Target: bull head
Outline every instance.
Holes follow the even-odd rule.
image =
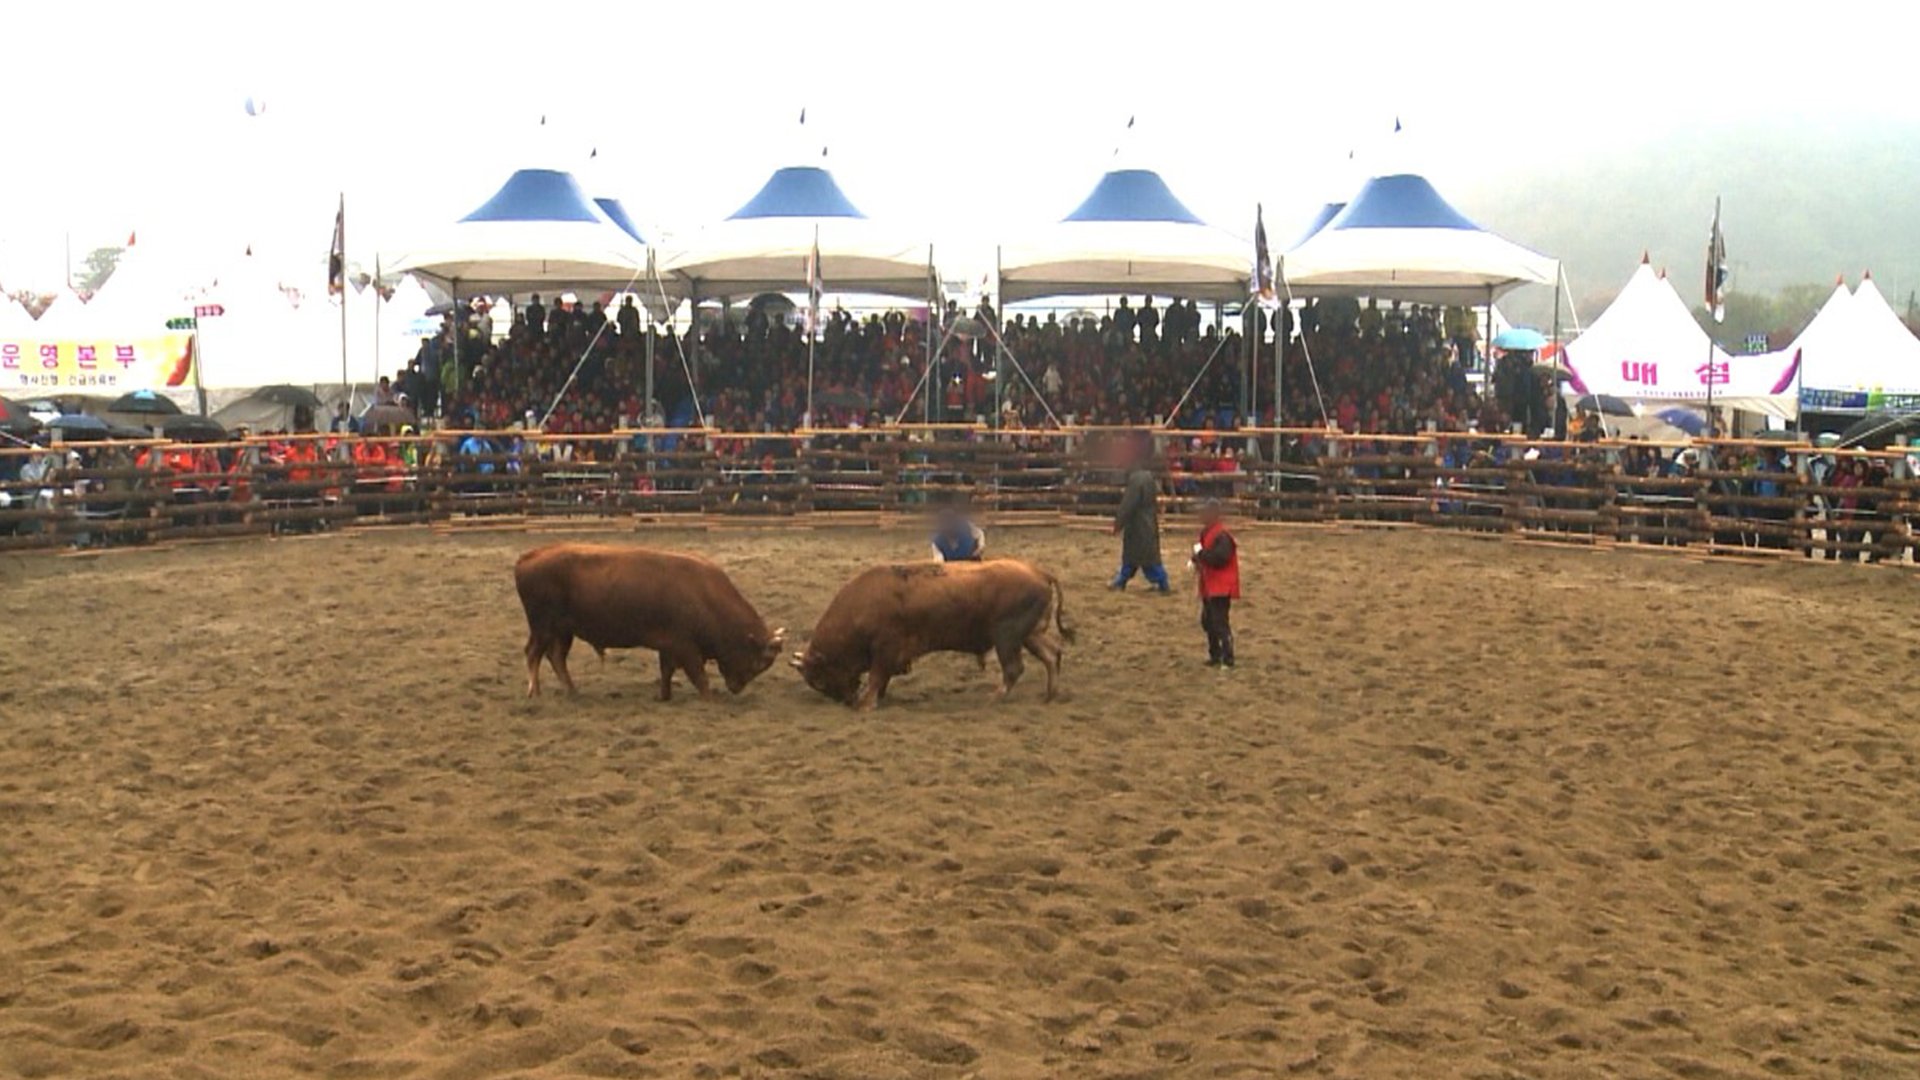
[[[786,629],[782,627],[773,631],[765,641],[753,647],[752,651],[729,664],[723,660],[721,664],[721,672],[730,691],[738,694],[754,679],[772,666],[783,649],[786,637]]]
[[[837,701],[851,705],[859,696],[862,674],[859,670],[845,671],[830,663],[810,647],[806,652],[795,652],[789,663],[798,670],[809,687]]]

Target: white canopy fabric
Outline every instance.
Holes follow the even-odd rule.
[[[1157,173],[1140,168],[1107,172],[1082,204],[1059,222],[1024,239],[1002,246],[999,267],[1001,301],[1014,302],[1044,297],[1141,293],[1218,300],[1247,298],[1254,245],[1205,223],[1176,197]]]
[[[1371,296],[1427,304],[1481,305],[1523,284],[1554,285],[1558,279],[1558,262],[1479,227],[1446,202],[1423,176],[1403,174],[1372,178],[1334,217],[1281,258],[1281,274],[1292,294],[1306,296]]]
[[[430,241],[384,262],[386,272],[410,273],[439,288],[462,295],[515,293],[541,291],[638,289],[647,276],[648,248],[587,197],[572,174],[554,170],[524,169],[514,173],[490,200]]]
[[[754,198],[728,218],[698,231],[682,246],[665,254],[658,265],[662,276],[677,284],[682,293],[701,298],[723,298],[807,288],[809,262],[817,240],[820,257],[819,275],[824,289],[837,293],[863,293],[925,300],[936,290],[930,244],[871,221],[848,200],[828,171],[812,165],[777,169]]]
[[[1792,353],[1733,357],[1712,343],[1672,284],[1643,261],[1610,306],[1564,352],[1569,388],[1580,394],[1608,395],[1634,401],[1706,404],[1710,378],[1713,404],[1784,418],[1797,416],[1796,363]]]
[[[1869,276],[1849,295],[1841,284],[1787,351],[1800,351],[1805,365],[1803,382],[1808,391],[1837,391],[1858,394],[1920,395],[1920,339],[1906,328]]]

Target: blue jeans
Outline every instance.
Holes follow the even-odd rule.
[[[1163,565],[1158,563],[1139,568],[1123,559],[1117,574],[1111,583],[1111,587],[1122,590],[1137,572],[1143,573],[1146,579],[1154,589],[1164,592],[1170,590],[1168,575]]]

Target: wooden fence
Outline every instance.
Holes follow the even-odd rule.
[[[43,450],[0,449],[0,549],[86,547],[371,526],[488,524],[575,519],[770,519],[831,521],[921,514],[941,502],[965,498],[987,520],[1044,522],[1105,517],[1115,511],[1122,487],[1118,448],[1153,438],[1167,511],[1179,515],[1204,498],[1219,498],[1243,521],[1427,526],[1580,543],[1684,547],[1712,554],[1868,557],[1911,564],[1920,485],[1906,451],[1830,451],[1799,444],[1723,440],[1689,443],[1690,467],[1642,476],[1633,463],[1652,449],[1670,456],[1681,447],[1634,442],[1562,443],[1482,435],[1350,436],[1298,429],[1213,433],[1087,429],[992,433],[967,427],[906,426],[876,430],[767,434],[637,430],[581,437],[484,433],[485,449],[454,432],[388,440],[295,435],[215,444],[83,443]],[[1830,474],[1843,461],[1860,461],[1872,469],[1870,483],[1848,487]],[[1263,453],[1277,435],[1287,443],[1278,461]]]

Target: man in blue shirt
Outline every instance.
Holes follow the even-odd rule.
[[[982,561],[985,543],[983,531],[971,523],[961,508],[954,506],[940,508],[936,516],[936,526],[931,543],[935,558],[943,562],[968,561]]]

